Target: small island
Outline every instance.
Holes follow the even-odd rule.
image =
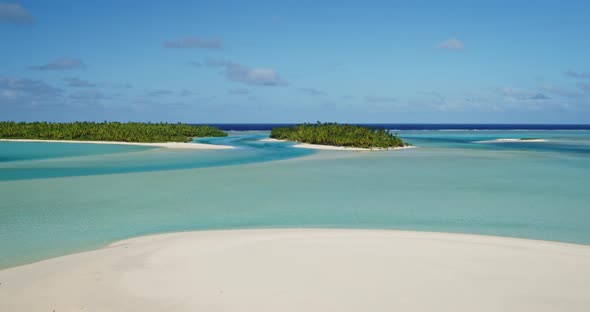
[[[323,123],[319,122],[315,124],[306,123],[290,127],[278,127],[271,130],[270,138],[280,140],[294,141],[313,145],[362,149],[390,149],[407,147],[409,144],[404,143],[401,138],[384,129],[375,129],[364,126],[333,123]]]
[[[540,142],[545,141],[544,139],[538,138],[526,137],[524,138],[520,138],[521,141]]]
[[[227,133],[207,125],[192,125],[179,123],[175,124],[167,123],[143,123],[131,122],[127,123],[113,122],[104,122],[100,123],[90,122],[57,123],[41,122],[34,122],[30,123],[22,122],[0,122],[0,139],[25,140],[70,141],[94,141],[140,143],[156,143],[189,142],[196,137],[225,137]]]

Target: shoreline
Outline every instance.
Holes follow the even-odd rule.
[[[0,270],[0,310],[13,311],[66,311],[84,308],[90,310],[167,311],[321,311],[400,310],[407,311],[440,310],[467,311],[551,311],[555,310],[584,311],[590,303],[585,287],[590,279],[590,267],[585,265],[590,257],[590,246],[546,241],[464,234],[384,230],[307,229],[258,229],[185,232],[151,235],[117,241],[101,249],[63,256],[21,266]]]
[[[68,140],[52,140],[30,139],[0,139],[0,142],[19,142],[42,143],[61,143],[84,144],[97,144],[120,145],[143,146],[166,148],[177,149],[207,149],[211,150],[228,149],[232,149],[236,147],[225,145],[217,145],[201,143],[191,142],[173,142],[151,143],[130,142],[110,141],[90,141]]]

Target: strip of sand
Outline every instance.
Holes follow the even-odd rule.
[[[343,151],[341,150],[350,151],[380,151],[395,150],[399,150],[415,148],[415,146],[391,147],[393,148],[362,148],[354,147],[338,146],[324,145],[304,143],[298,143],[292,147],[301,148],[311,149],[324,150],[338,150]]]
[[[292,147],[301,148],[323,150],[336,150],[359,151],[375,151],[394,150],[415,148],[415,146],[409,146],[389,148],[385,149],[386,148],[360,148],[356,147],[336,146],[315,144],[303,143],[297,143]],[[289,142],[286,140],[282,140],[271,138],[268,138],[259,140],[261,142]]]
[[[282,140],[271,138],[264,138],[266,139],[261,139],[258,141],[263,142],[289,142],[286,140]]]
[[[178,149],[230,149],[235,148],[232,146],[207,144],[191,142],[184,143],[182,142],[149,143],[126,142],[110,141],[89,141],[67,140],[41,140],[19,139],[0,139],[0,141],[11,142],[32,142],[55,143],[67,143],[90,144],[106,144],[125,145],[146,146],[167,148]]]
[[[147,236],[121,241],[102,249],[56,258],[0,271],[0,311],[316,311],[587,311],[590,304],[590,246],[485,236],[440,233],[362,230],[278,229],[192,232]]]

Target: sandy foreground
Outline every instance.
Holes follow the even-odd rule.
[[[65,140],[40,140],[18,139],[0,139],[0,141],[11,142],[38,142],[57,143],[100,144],[130,145],[141,146],[147,146],[167,148],[178,149],[230,149],[235,147],[224,145],[218,145],[198,143],[191,142],[189,143],[176,142],[156,143],[141,143],[129,142],[107,141],[87,141]]]
[[[302,311],[588,311],[590,304],[590,246],[484,236],[420,232],[357,230],[300,230],[278,229],[190,232],[141,237],[118,242],[102,249],[56,258],[0,271],[0,311]]]

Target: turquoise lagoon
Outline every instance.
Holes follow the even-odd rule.
[[[268,132],[232,132],[228,138],[203,139],[199,141],[236,146],[231,150],[176,150],[134,146],[55,143],[24,143],[0,142],[0,269],[66,254],[100,247],[117,240],[148,234],[177,231],[220,229],[304,227],[393,229],[484,234],[590,244],[590,131],[400,131],[401,136],[419,148],[384,152],[318,151],[294,148],[291,143],[266,143],[257,141],[268,136]],[[500,138],[518,138],[522,137],[545,138],[548,142],[480,143]]]

